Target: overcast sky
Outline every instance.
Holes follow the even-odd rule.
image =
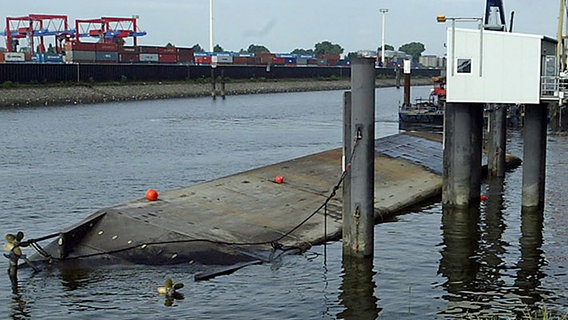
[[[346,53],[361,50],[376,50],[381,44],[382,15],[378,9],[385,8],[389,10],[386,14],[385,43],[397,48],[408,42],[422,42],[426,47],[424,54],[444,55],[445,29],[449,24],[436,23],[436,15],[444,14],[449,17],[482,17],[486,0],[353,0],[349,1],[325,0],[214,0],[214,42],[229,51],[237,51],[252,44],[263,45],[273,52],[289,52],[297,48],[312,49],[316,43],[327,40],[342,46]],[[69,16],[70,20],[99,18],[103,16],[120,17],[139,16],[140,29],[147,32],[147,36],[139,38],[139,45],[164,45],[169,42],[177,46],[192,46],[199,43],[203,49],[209,49],[209,0],[106,0],[84,1],[50,0],[46,1],[2,1],[1,29],[5,28],[5,16],[25,16],[29,14],[56,14]],[[515,11],[514,32],[541,34],[556,38],[558,20],[559,0],[503,0],[508,23],[511,11]],[[476,27],[470,24],[462,24],[463,27]],[[5,46],[3,38],[0,46]]]

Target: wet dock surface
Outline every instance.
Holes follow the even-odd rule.
[[[57,239],[44,249],[53,261],[78,261],[95,259],[99,262],[116,263],[172,264],[199,262],[203,264],[231,264],[259,260],[268,261],[274,250],[300,252],[310,247],[341,236],[341,189],[329,201],[326,208],[321,208],[341,176],[342,149],[335,149],[231,175],[211,181],[160,193],[158,202],[142,199],[100,210],[76,225],[62,231]],[[376,140],[375,185],[375,209],[377,221],[392,215],[408,207],[440,194],[442,185],[441,168],[442,145],[440,137],[400,134]],[[274,181],[277,175],[284,177],[284,182],[279,184]]]

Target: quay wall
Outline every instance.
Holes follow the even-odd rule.
[[[154,81],[152,82],[120,83],[119,82],[103,83],[60,85],[47,85],[20,86],[9,88],[0,88],[0,108],[6,108],[40,106],[99,103],[124,101],[149,100],[211,96],[211,85],[206,82],[196,82],[188,81],[168,82]],[[339,90],[347,90],[351,87],[349,79],[329,80],[303,79],[286,80],[282,79],[278,80],[274,79],[254,80],[231,81],[227,83],[225,89],[226,95],[253,94],[310,91]],[[376,79],[376,87],[390,87],[395,86],[396,82],[394,78]],[[412,80],[412,85],[431,85],[431,78],[416,78]],[[217,90],[221,87],[217,84]]]
[[[132,81],[178,81],[211,78],[211,67],[202,65],[164,64],[37,64],[15,63],[0,64],[0,84],[7,82],[26,84],[27,83],[40,83],[44,84],[66,82],[85,82]],[[228,65],[215,67],[215,72],[218,77],[223,70],[225,77],[232,79],[249,79],[253,78],[274,79],[296,79],[337,77],[338,78],[350,77],[351,68],[347,66],[303,66],[299,67],[285,66],[234,66]],[[411,74],[415,77],[428,77],[439,76],[441,70],[435,69],[414,69]],[[394,77],[396,72],[391,68],[376,68],[377,76]]]

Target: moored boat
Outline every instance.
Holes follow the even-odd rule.
[[[418,130],[422,129],[433,130],[441,129],[443,125],[444,110],[445,102],[446,90],[444,85],[445,81],[445,77],[432,77],[433,85],[434,86],[427,99],[421,98],[416,99],[415,103],[404,103],[399,110],[399,128],[402,130]]]

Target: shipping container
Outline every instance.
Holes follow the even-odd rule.
[[[5,52],[4,55],[4,60],[7,62],[24,62],[26,61],[26,57],[25,53],[21,52]],[[31,61],[31,56],[30,59]]]
[[[176,48],[174,47],[162,47],[158,48],[158,53],[161,54],[176,54],[177,52]]]
[[[63,61],[63,57],[61,54],[49,53],[45,53],[44,56],[44,62],[47,63],[62,63]]]
[[[255,56],[252,56],[247,58],[247,65],[259,65],[261,64],[261,60],[260,58]]]
[[[260,63],[263,64],[273,64],[273,61],[275,57],[274,54],[268,53],[260,53],[255,55],[259,58],[260,58]]]
[[[256,55],[253,53],[238,53],[233,56],[237,57],[253,57]]]
[[[173,52],[175,53],[167,53],[159,54],[159,62],[162,63],[177,63],[177,53]]]
[[[135,63],[140,62],[140,55],[137,53],[131,53],[125,52],[127,53],[119,53],[119,62],[124,63]]]
[[[117,52],[118,50],[118,45],[114,43],[96,43],[95,47],[96,49],[96,51],[105,52]]]
[[[215,55],[217,56],[212,56],[212,60],[211,61],[212,63],[223,64],[232,64],[233,62],[233,57],[228,55]]]
[[[155,53],[140,53],[139,56],[140,62],[159,62],[159,54]]]
[[[297,61],[297,58],[289,57],[288,58],[284,58],[285,60],[285,64],[288,65],[296,65]]]
[[[86,51],[74,50],[72,51],[67,51],[65,56],[65,60],[66,62],[91,63],[96,61],[96,51]]]
[[[177,53],[180,54],[193,54],[194,52],[193,48],[176,48]]]
[[[47,53],[43,54],[41,53],[37,53],[39,54],[35,54],[32,58],[32,61],[38,63],[63,63],[63,56],[59,54],[53,53]]]
[[[67,51],[96,51],[96,43],[87,43],[72,41],[66,42],[65,49]]]
[[[212,61],[211,56],[207,56],[199,55],[196,54],[194,60],[195,58],[195,63],[201,65],[210,65]]]
[[[135,46],[118,46],[118,52],[120,53],[124,53],[135,54],[139,53],[139,47]]]
[[[151,46],[139,46],[139,51],[142,55],[142,53],[147,54],[158,54],[159,52],[159,47]]]
[[[0,52],[0,63],[4,63],[5,61],[5,59],[4,52]]]
[[[296,59],[296,65],[307,65],[308,63],[308,58],[305,58],[299,57],[297,58]]]
[[[118,53],[116,52],[96,52],[96,62],[103,63],[114,63],[118,62]]]
[[[193,63],[194,61],[194,57],[193,50],[189,50],[191,51],[178,51],[177,56],[177,58],[178,62],[183,63]]]
[[[237,56],[233,57],[233,64],[240,65],[246,65],[248,61],[249,57],[243,56]]]
[[[278,65],[284,65],[286,61],[286,59],[284,58],[279,57],[275,57],[273,60],[273,64]]]
[[[275,54],[276,57],[283,58],[296,58],[296,55],[294,54],[285,54],[279,53],[281,54]]]

